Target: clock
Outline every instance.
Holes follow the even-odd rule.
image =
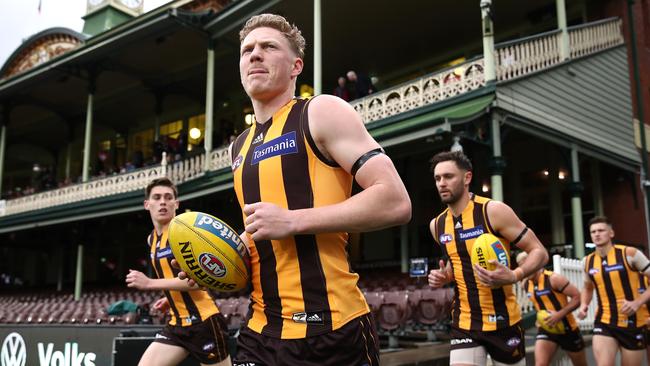
[[[143,0],[119,0],[120,3],[126,7],[132,9],[138,9],[142,6]]]

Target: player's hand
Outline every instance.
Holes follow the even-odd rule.
[[[164,313],[168,311],[170,307],[170,305],[166,297],[159,298],[161,299],[156,300],[152,306],[155,309],[159,311]]]
[[[127,273],[126,280],[127,286],[131,288],[135,288],[141,290],[147,290],[150,283],[151,279],[141,272],[139,271],[130,269],[128,275]]]
[[[449,282],[450,282],[446,272],[446,268],[443,260],[439,261],[440,268],[436,270],[436,269],[431,270],[428,276],[428,280],[429,286],[435,289],[442,287]]]
[[[280,207],[274,204],[261,202],[244,205],[243,212],[247,217],[245,223],[245,231],[250,234],[253,240],[263,240],[282,239],[294,235],[296,221],[294,217],[294,211],[288,210]]]
[[[192,279],[183,271],[179,271],[177,277],[182,280],[186,280],[189,286],[193,287],[197,286],[201,289],[204,290],[208,290],[204,287],[198,286],[198,284]],[[172,259],[171,262],[171,266],[176,269],[180,270],[180,266],[176,260],[177,259]]]
[[[623,300],[620,310],[623,314],[628,315],[632,315],[637,312],[641,305],[636,301],[631,301]]]
[[[557,323],[561,322],[563,318],[559,312],[550,312],[549,310],[550,315],[544,319],[546,325],[550,327],[554,327]]]
[[[507,267],[503,265],[496,260],[490,260],[489,262],[497,267],[494,270],[490,271],[487,270],[477,264],[474,264],[474,270],[480,282],[489,287],[498,287],[509,284],[513,284],[517,281],[515,273]]]
[[[588,310],[589,305],[582,305],[579,309],[578,314],[577,312],[577,317],[581,320],[586,318]]]

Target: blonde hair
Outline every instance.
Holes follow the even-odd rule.
[[[273,14],[261,14],[251,17],[245,24],[239,34],[241,43],[250,32],[257,28],[266,27],[274,29],[282,33],[288,41],[296,55],[302,59],[304,58],[305,40],[300,31],[296,26],[291,24],[282,16]]]

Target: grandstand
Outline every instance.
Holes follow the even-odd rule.
[[[376,318],[387,364],[446,362],[444,353],[422,351],[417,362],[405,355],[401,362],[394,354],[418,347],[446,344],[451,296],[449,289],[431,291],[424,280],[407,276],[409,258],[426,258],[431,268],[441,255],[428,230],[429,221],[442,209],[427,163],[433,153],[459,145],[476,165],[472,192],[506,201],[552,251],[570,259],[583,255],[587,234],[582,227],[591,216],[606,213],[615,224],[619,241],[647,248],[647,227],[641,180],[645,167],[639,152],[642,142],[631,88],[628,23],[624,0],[572,1],[565,4],[566,28],[559,27],[555,0],[493,2],[494,49],[484,45],[481,10],[477,1],[440,2],[256,0],[175,0],[146,13],[117,0],[90,1],[82,32],[61,28],[46,29],[25,40],[0,70],[0,340],[20,333],[27,351],[27,364],[39,364],[38,344],[53,351],[94,353],[96,365],[114,365],[113,344],[138,359],[142,344],[128,348],[129,339],[147,338],[166,321],[164,314],[143,311],[162,294],[127,290],[123,278],[130,268],[149,272],[145,239],[152,225],[142,206],[144,185],[153,178],[167,175],[179,185],[181,209],[213,213],[241,232],[243,224],[232,186],[227,147],[230,138],[247,128],[251,110],[236,73],[239,50],[238,29],[250,15],[268,11],[284,15],[301,28],[308,42],[305,69],[298,81],[301,95],[332,93],[338,77],[353,69],[374,79],[378,92],[349,102],[361,114],[369,131],[393,159],[413,201],[413,221],[401,227],[350,236],[350,264],[360,275],[360,285]],[[249,301],[246,293],[229,297],[218,295],[216,300],[234,335],[246,318]],[[108,315],[108,307],[119,301],[134,303],[141,310]],[[642,17],[639,4],[634,13],[647,24],[647,10]],[[650,74],[650,59],[640,65]],[[523,311],[531,309],[520,296]],[[647,120],[650,100],[645,97]],[[318,33],[323,43],[312,41]]]

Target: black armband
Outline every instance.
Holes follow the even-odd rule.
[[[352,176],[355,176],[358,170],[371,158],[377,155],[385,153],[384,152],[384,151],[381,147],[369,151],[364,154],[356,160],[356,162],[352,165],[351,172]]]
[[[528,227],[525,227],[517,237],[517,238],[510,243],[512,245],[516,245],[524,236],[527,232],[528,231]]]
[[[639,272],[644,273],[645,273],[646,270],[650,267],[650,263],[649,263]]]
[[[568,282],[563,286],[559,290],[560,293],[564,293],[562,292],[567,288],[570,283],[570,281],[566,281]]]

